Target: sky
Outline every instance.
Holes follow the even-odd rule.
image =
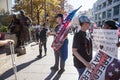
[[[74,8],[75,9],[79,7],[81,5],[83,6],[81,7],[80,10],[81,11],[87,10],[93,7],[93,4],[98,0],[67,0],[69,4],[71,4]]]

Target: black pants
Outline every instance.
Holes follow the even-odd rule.
[[[45,54],[46,56],[47,50],[46,44],[47,40],[40,40],[39,47],[39,53],[41,57],[42,55],[42,47],[43,45]]]
[[[58,52],[54,52],[55,60],[55,62],[54,67],[59,68],[59,60],[60,62],[60,68],[63,69],[64,69],[65,65],[65,61],[61,58],[62,56],[61,57],[61,52],[59,50]]]

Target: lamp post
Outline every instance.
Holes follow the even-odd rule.
[[[46,0],[44,0],[44,11],[45,23],[46,24]],[[47,25],[45,25],[45,26],[46,26]]]
[[[33,18],[33,14],[32,13],[33,13],[32,8],[33,4],[32,0],[30,0],[31,9],[30,7],[31,11],[30,9],[31,13],[31,19]]]
[[[37,11],[37,22],[38,20],[37,24],[39,24],[40,23],[39,18],[39,11]]]
[[[50,26],[48,25],[49,15],[47,13],[46,18],[46,23],[47,25],[45,26]]]

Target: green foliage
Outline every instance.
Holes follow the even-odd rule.
[[[2,25],[7,26],[9,25],[12,19],[12,16],[6,15],[1,15],[0,17],[0,21]]]
[[[8,32],[8,28],[9,27],[5,26],[0,25],[0,32]]]

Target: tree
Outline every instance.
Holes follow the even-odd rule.
[[[32,0],[32,10],[33,16],[32,14],[32,19],[34,23],[38,23],[38,24],[42,22],[45,22],[45,18],[47,14],[49,17],[49,21],[48,19],[49,23],[53,23],[54,21],[53,22],[54,16],[58,13],[64,13],[64,11],[65,10],[61,9],[60,5],[61,1],[59,0]],[[15,6],[13,7],[13,11],[16,12],[20,10],[24,10],[27,16],[31,17],[31,5],[30,0],[15,0]],[[46,13],[45,15],[45,11],[46,9]],[[63,1],[65,0],[61,0]]]

